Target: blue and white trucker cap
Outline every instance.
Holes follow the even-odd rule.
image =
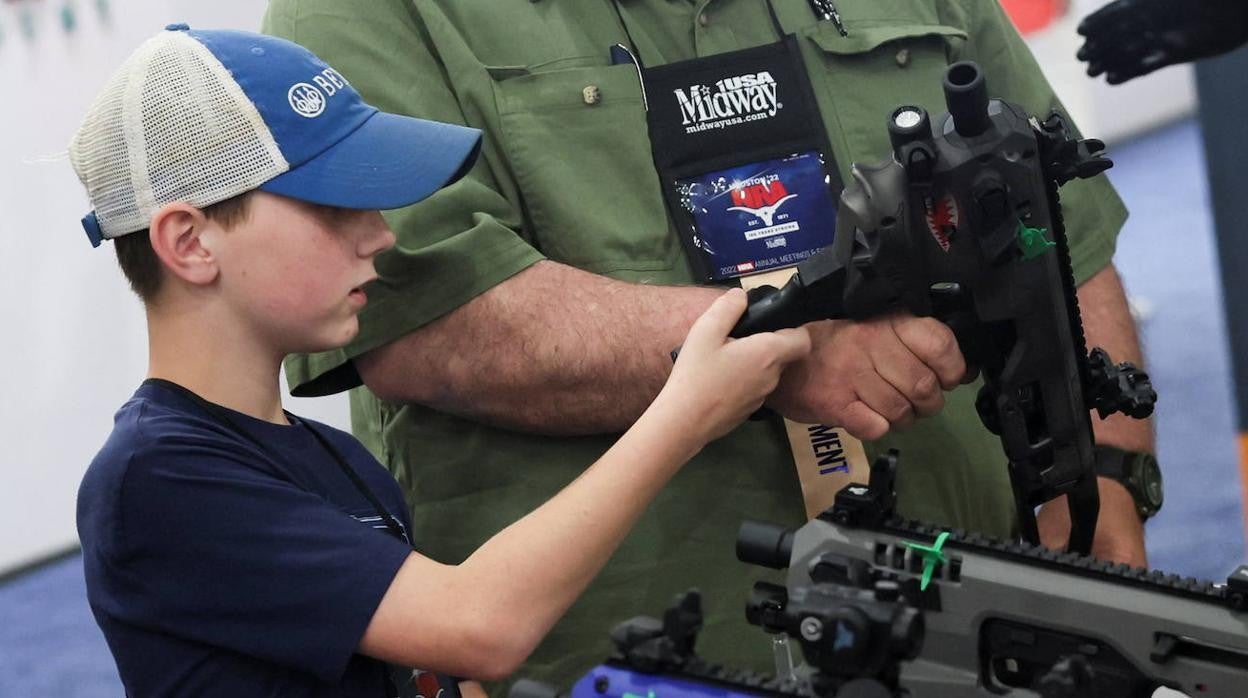
[[[82,221],[92,244],[147,228],[152,214],[163,205],[180,200],[202,208],[256,188],[312,203],[355,209],[392,209],[415,203],[462,176],[473,164],[481,140],[479,130],[382,112],[366,103],[341,75],[302,46],[274,37],[234,30],[191,30],[184,24],[171,26],[139,47],[114,74],[89,111],[71,143],[68,154],[94,208]]]

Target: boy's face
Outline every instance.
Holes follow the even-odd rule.
[[[222,235],[225,244],[219,248],[222,290],[261,339],[284,353],[321,351],[346,345],[358,332],[357,315],[368,299],[360,288],[375,278],[374,256],[393,245],[396,239],[379,212],[323,207],[256,190],[252,195],[247,219]]]

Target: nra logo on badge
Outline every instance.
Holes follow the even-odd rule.
[[[680,108],[682,121],[687,133],[725,127],[775,116],[782,107],[778,97],[778,84],[767,70],[723,79],[716,82],[714,88],[706,85],[692,85],[687,92],[677,88],[674,93]]]
[[[787,201],[798,196],[789,193],[777,176],[773,175],[760,182],[753,180],[731,190],[731,199],[735,205],[726,209],[730,211],[743,211],[758,217],[766,227],[770,227],[779,208]]]

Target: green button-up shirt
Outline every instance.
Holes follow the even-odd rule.
[[[381,279],[371,291],[358,339],[342,350],[289,359],[286,370],[296,392],[315,394],[359,385],[349,359],[417,329],[543,258],[618,278],[657,284],[691,283],[687,261],[666,214],[647,134],[638,74],[632,65],[610,65],[608,47],[631,40],[643,62],[651,66],[775,42],[778,37],[763,0],[618,0],[619,16],[607,0],[271,0],[264,30],[303,43],[331,63],[372,103],[384,110],[470,125],[485,131],[482,158],[468,177],[419,205],[387,214],[399,243],[377,260]],[[550,636],[522,674],[567,684],[608,653],[607,631],[615,622],[642,613],[658,614],[681,589],[701,587],[708,617],[698,648],[709,659],[766,666],[769,639],[743,621],[742,606],[753,581],[765,575],[734,560],[734,534],[744,517],[795,525],[802,520],[802,503],[782,427],[750,422],[709,447],[673,480],[597,580]],[[837,0],[849,36],[814,16],[807,0],[773,0],[783,30],[797,35],[841,175],[856,161],[877,162],[889,154],[886,117],[900,103],[918,103],[936,115],[944,111],[940,82],[947,63],[975,59],[985,71],[990,93],[1042,115],[1060,106],[1027,49],[994,0]],[[386,403],[359,387],[350,393],[354,430],[406,487],[419,549],[438,559],[454,563],[569,482],[606,449],[615,437],[549,438],[500,430],[414,405]],[[902,513],[933,522],[1004,535],[1012,530],[1014,512],[1000,442],[981,426],[973,408],[975,385],[950,393],[944,413],[868,447],[869,454],[891,446],[903,452],[898,487]],[[1126,210],[1104,177],[1067,184],[1062,194],[1077,279],[1085,279],[1108,263]]]

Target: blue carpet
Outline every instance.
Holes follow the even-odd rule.
[[[1152,308],[1142,327],[1151,375],[1160,395],[1157,415],[1160,460],[1166,476],[1166,506],[1148,528],[1148,548],[1153,567],[1221,581],[1245,557],[1229,367],[1199,129],[1189,120],[1111,150],[1117,166],[1109,173],[1133,214],[1120,240],[1117,262],[1130,293]],[[0,587],[0,697],[97,698],[123,695],[112,660],[86,603],[80,557],[72,557]]]
[[[87,603],[81,556],[72,556],[0,587],[0,696],[7,698],[114,698],[124,694],[116,669],[102,634],[95,622]]]
[[[1150,374],[1159,395],[1156,416],[1159,458],[1165,479],[1166,502],[1161,513],[1149,524],[1146,536],[1152,567],[1222,581],[1244,558],[1244,529],[1241,509],[1232,382],[1207,181],[1199,127],[1195,121],[1187,121],[1110,150],[1115,166],[1108,174],[1132,213],[1119,240],[1116,262],[1129,293],[1152,308],[1141,329]]]

